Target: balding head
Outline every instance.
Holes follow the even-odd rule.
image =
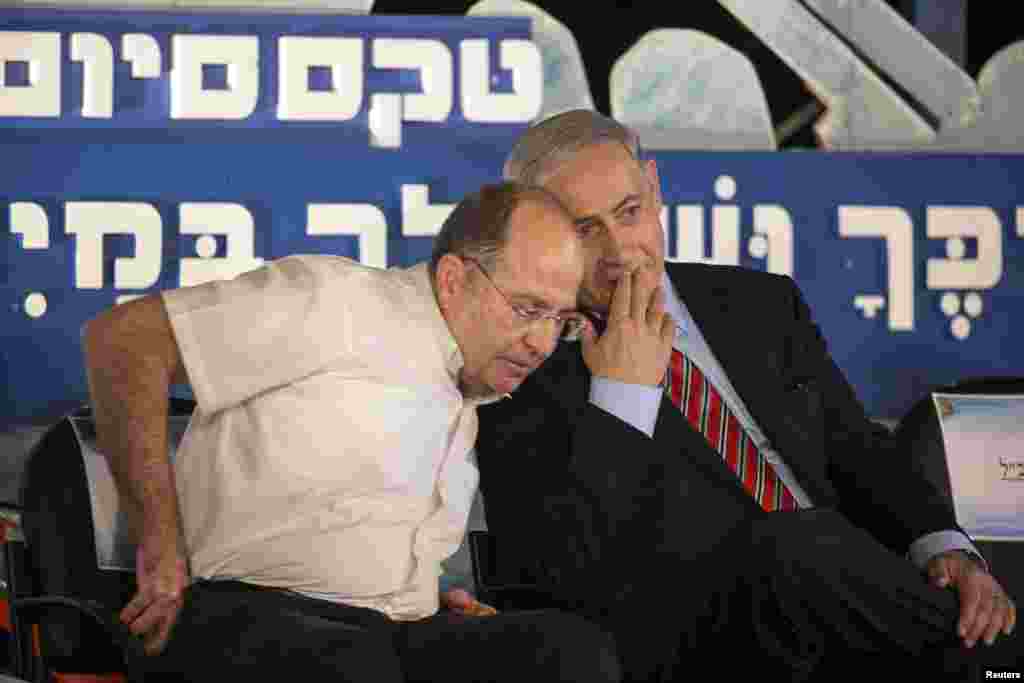
[[[470,257],[489,267],[493,267],[499,254],[508,242],[510,219],[514,211],[523,201],[532,200],[557,207],[559,211],[564,211],[560,201],[547,191],[541,188],[514,181],[507,181],[501,183],[484,185],[478,191],[466,196],[449,215],[435,239],[430,264],[431,273],[436,274],[437,264],[444,255],[449,253],[464,257]]]
[[[532,126],[519,139],[507,158],[503,171],[504,179],[539,185],[544,184],[545,176],[582,149],[603,142],[616,142],[622,145],[635,160],[640,161],[639,137],[629,128],[612,119],[592,110],[578,109],[553,116]]]

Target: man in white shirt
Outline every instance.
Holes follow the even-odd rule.
[[[559,337],[576,332],[582,321],[574,306],[583,268],[581,248],[570,219],[558,200],[539,188],[506,183],[485,188],[461,201],[441,229],[430,262],[405,269],[377,270],[340,257],[291,255],[232,279],[169,291],[115,307],[88,322],[83,340],[98,437],[138,533],[137,592],[120,617],[157,657],[155,667],[195,680],[216,681],[299,675],[308,680],[397,681],[416,680],[617,680],[617,665],[609,638],[579,617],[551,611],[476,618],[439,608],[439,563],[458,549],[479,477],[470,452],[477,430],[476,406],[508,394],[551,353]],[[198,403],[172,469],[166,458],[166,408],[169,385],[188,381]]]
[[[763,676],[800,681],[857,663],[880,672],[922,653],[921,666],[936,665],[982,642],[1008,641],[1016,619],[1014,604],[953,518],[950,502],[912,470],[911,455],[869,418],[834,362],[795,284],[787,277],[734,267],[665,262],[660,187],[654,160],[641,160],[635,133],[594,111],[576,110],[541,121],[522,135],[505,165],[506,178],[540,184],[567,205],[585,245],[586,265],[580,305],[604,319],[606,330],[584,334],[581,344],[563,344],[509,402],[483,408],[477,446],[488,525],[507,558],[519,558],[527,572],[565,605],[593,616],[615,633],[626,679],[682,682],[702,662],[737,680]]]

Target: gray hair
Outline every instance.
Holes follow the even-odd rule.
[[[562,204],[548,190],[516,181],[505,181],[497,184],[488,184],[463,198],[446,219],[434,241],[429,267],[432,276],[436,276],[437,266],[442,257],[449,253],[462,257],[473,258],[489,269],[494,267],[501,252],[507,243],[511,215],[523,200],[539,200],[562,208]]]
[[[534,184],[542,183],[544,174],[550,172],[581,149],[605,141],[617,142],[623,145],[635,160],[640,161],[641,151],[638,135],[628,127],[595,111],[584,109],[576,109],[552,116],[530,127],[519,139],[508,156],[503,169],[504,179]]]

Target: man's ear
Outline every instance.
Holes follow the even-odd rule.
[[[465,262],[454,254],[449,253],[443,255],[438,262],[436,270],[436,283],[438,302],[443,310],[448,310],[463,288],[466,275]]]

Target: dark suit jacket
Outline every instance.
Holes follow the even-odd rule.
[[[671,601],[678,610],[703,609],[701,591],[686,589],[714,579],[722,572],[723,558],[715,553],[750,515],[762,514],[731,471],[667,398],[663,398],[652,439],[589,402],[590,377],[577,344],[563,344],[509,399],[481,408],[477,448],[488,527],[499,537],[503,563],[517,562],[526,579],[541,582],[565,606],[597,616],[624,609],[640,609],[639,601]],[[903,554],[914,539],[936,530],[957,528],[950,503],[936,488],[914,473],[910,455],[884,429],[870,420],[833,359],[795,284],[790,278],[735,267],[668,263],[667,272],[744,403],[818,507],[834,507],[893,551]]]

